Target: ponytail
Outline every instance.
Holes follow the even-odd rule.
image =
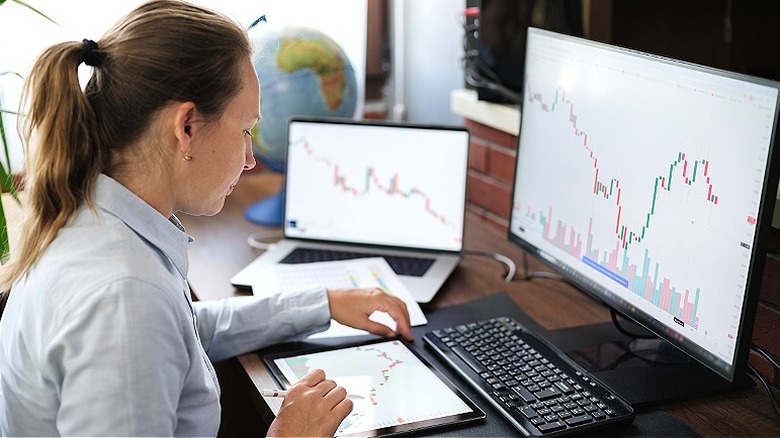
[[[98,41],[67,42],[52,46],[40,55],[25,83],[22,105],[27,115],[24,132],[27,159],[25,211],[17,244],[11,251],[11,258],[0,270],[0,291],[6,291],[33,266],[61,229],[82,205],[93,207],[91,196],[93,187],[100,173],[111,175],[123,171],[125,149],[136,146],[147,132],[159,110],[171,102],[193,102],[205,119],[216,119],[223,113],[228,103],[239,91],[242,84],[240,61],[252,55],[247,33],[234,21],[214,11],[177,0],[152,0],[143,4],[119,21]],[[82,91],[78,81],[78,66],[83,62],[93,67],[90,79]]]
[[[87,43],[68,42],[51,46],[39,56],[25,82],[21,107],[27,109],[26,118],[23,135],[29,167],[35,171],[26,173],[26,213],[21,224],[19,246],[12,251],[12,256],[0,276],[0,290],[9,290],[12,282],[22,275],[37,259],[83,202],[91,203],[89,196],[93,184],[105,164],[106,154],[97,141],[95,115],[78,82],[78,67],[90,48]]]

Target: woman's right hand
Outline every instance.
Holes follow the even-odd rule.
[[[289,388],[276,419],[272,423],[268,431],[268,436],[279,437],[332,437],[340,424],[352,410],[353,406],[352,401],[347,398],[347,391],[342,387],[337,386],[333,380],[327,379],[323,370],[316,369],[309,372],[294,385]]]

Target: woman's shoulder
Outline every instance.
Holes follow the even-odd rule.
[[[52,291],[46,293],[74,296],[82,294],[90,295],[91,291],[101,290],[106,293],[119,285],[126,284],[128,291],[155,290],[164,295],[175,293],[181,289],[182,278],[175,274],[170,262],[164,254],[114,216],[103,214],[86,214],[82,211],[65,227],[59,233],[29,273],[28,280],[36,284],[35,289]]]
[[[59,233],[42,257],[41,263],[52,264],[54,269],[71,272],[80,270],[88,272],[96,279],[105,276],[122,277],[138,277],[155,281],[167,279],[171,273],[167,267],[169,263],[164,252],[135,230],[124,223],[121,219],[101,211],[94,212],[87,209],[79,212]]]

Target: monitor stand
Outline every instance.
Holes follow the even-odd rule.
[[[546,332],[545,337],[610,388],[625,398],[632,406],[639,407],[688,398],[754,387],[755,382],[744,374],[737,377],[734,382],[729,382],[689,357],[666,341],[659,338],[652,339],[630,338],[620,333],[611,322]],[[635,331],[649,333],[638,327]]]

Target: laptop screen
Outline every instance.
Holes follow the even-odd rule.
[[[284,229],[286,237],[438,251],[460,251],[463,245],[469,134],[464,127],[399,124],[395,123],[308,118],[295,118],[289,123],[287,162],[285,182],[285,214]]]

